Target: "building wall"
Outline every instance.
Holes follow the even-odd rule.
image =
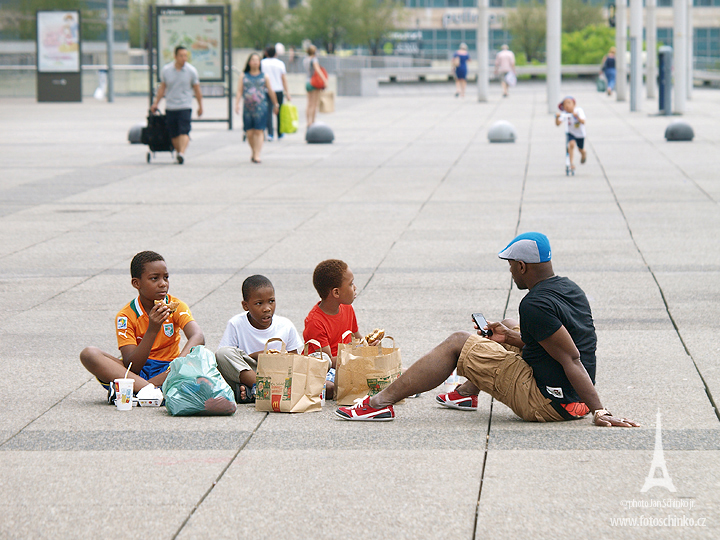
[[[422,37],[414,46],[419,52],[419,56],[438,59],[449,58],[461,43],[467,43],[469,51],[476,51],[477,19],[476,0],[404,0],[408,14],[404,22],[404,29],[414,31],[413,34]],[[694,26],[694,52],[697,57],[720,58],[720,0],[694,0],[693,18]],[[508,12],[513,10],[518,0],[490,0],[489,17],[490,30],[489,35],[491,55],[500,48],[503,43],[510,43],[512,37],[505,29]],[[656,15],[658,34],[658,41],[672,46],[673,11],[671,6],[673,0],[658,0],[658,5],[667,6],[656,8]],[[592,4],[606,5],[606,0],[590,0]]]

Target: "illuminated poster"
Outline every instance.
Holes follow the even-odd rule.
[[[182,7],[178,6],[170,8],[158,7],[157,25],[159,68],[174,60],[174,50],[176,46],[182,45],[189,51],[189,61],[197,70],[201,81],[224,81],[223,20],[223,7],[206,6],[202,7]]]
[[[38,72],[80,72],[80,15],[78,11],[37,11],[37,48]]]

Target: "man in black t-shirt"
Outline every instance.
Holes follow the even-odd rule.
[[[478,393],[483,390],[508,406],[520,417],[528,421],[560,421],[584,417],[592,410],[594,423],[599,426],[639,427],[634,421],[614,416],[604,408],[594,387],[596,336],[590,307],[584,292],[569,279],[556,276],[552,270],[550,245],[546,235],[533,232],[518,235],[498,256],[508,261],[513,279],[518,288],[530,290],[519,305],[520,323],[507,319],[501,322],[489,323],[475,335],[464,332],[456,332],[429,353],[418,360],[395,382],[379,393],[351,407],[337,408],[336,415],[347,420],[385,421],[394,419],[393,404],[408,396],[438,387],[457,367],[457,374],[469,379],[451,392],[438,395],[435,399],[443,406],[463,410],[476,411]]]

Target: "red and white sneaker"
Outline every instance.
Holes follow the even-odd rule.
[[[369,402],[370,398],[368,395],[363,398],[355,400],[355,405],[348,407],[339,407],[335,412],[336,415],[345,420],[360,421],[390,421],[394,419],[394,410],[392,405],[384,408],[378,409],[371,407]]]
[[[455,389],[452,392],[440,394],[436,397],[436,401],[440,404],[446,407],[460,410],[475,411],[478,409],[478,395],[466,396],[459,394]]]

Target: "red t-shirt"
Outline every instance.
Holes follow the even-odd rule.
[[[305,342],[311,339],[317,340],[323,348],[329,346],[333,357],[337,356],[338,344],[341,342],[350,343],[352,336],[347,335],[343,342],[342,335],[348,330],[354,333],[358,332],[358,326],[354,310],[352,305],[340,304],[338,315],[328,315],[320,309],[319,304],[316,304],[311,310],[305,320],[305,324],[303,336]],[[312,353],[318,348],[310,344],[307,352]]]

